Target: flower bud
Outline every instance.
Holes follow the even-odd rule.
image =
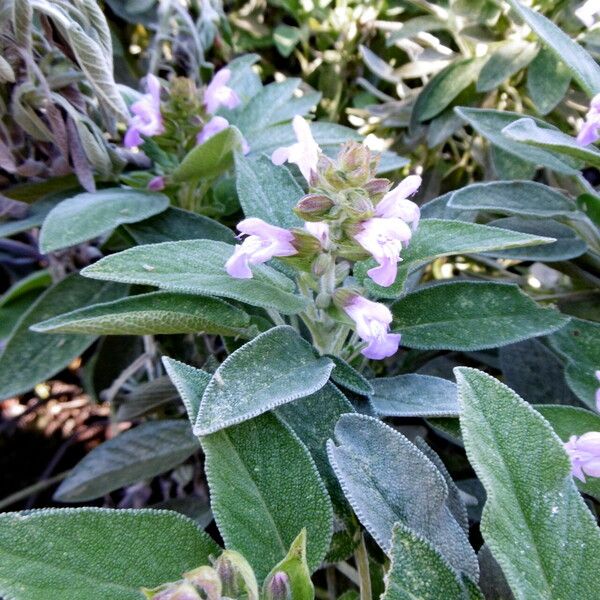
[[[170,583],[162,585],[157,588],[151,589],[142,588],[142,593],[150,600],[203,600],[192,584],[185,582]]]
[[[335,279],[337,284],[341,284],[350,274],[351,266],[349,262],[345,261],[342,261],[335,265]]]
[[[326,272],[328,271],[331,266],[331,262],[332,260],[330,254],[320,254],[313,263],[312,267],[312,271],[315,276],[320,277]]]
[[[297,228],[290,229],[293,234],[292,245],[297,251],[297,254],[292,257],[301,259],[309,257],[311,258],[320,253],[322,249],[321,243],[319,239],[309,232],[303,229]]]
[[[164,189],[166,184],[165,183],[165,176],[155,176],[148,182],[147,187],[149,190],[156,191],[160,191]]]
[[[267,585],[265,592],[265,596],[266,600],[291,600],[291,593],[289,577],[285,572],[279,571],[274,574]]]
[[[203,592],[207,600],[220,600],[222,591],[222,586],[220,578],[216,570],[209,566],[202,566],[184,574],[184,578],[189,582],[197,589]]]
[[[375,210],[370,198],[360,191],[356,190],[350,190],[345,195],[343,204],[344,214],[352,221],[363,221],[373,216]]]
[[[327,196],[319,194],[308,194],[299,200],[296,206],[293,210],[299,217],[306,221],[316,222],[320,221],[329,213],[330,209],[334,206],[334,202]]]
[[[364,186],[363,184],[363,189],[371,196],[376,196],[383,195],[388,192],[391,186],[391,182],[387,179],[383,178],[375,178],[368,181]]]
[[[237,598],[245,593],[247,600],[258,600],[258,585],[252,568],[243,556],[237,552],[232,550],[225,550],[213,565],[220,578],[222,586],[222,596],[229,598]]]
[[[332,299],[330,294],[325,292],[319,292],[315,300],[315,305],[320,309],[327,309],[331,304]]]

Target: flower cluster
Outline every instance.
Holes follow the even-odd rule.
[[[419,222],[420,208],[408,198],[418,190],[422,179],[415,175],[408,176],[392,190],[390,181],[375,176],[377,162],[366,147],[357,143],[346,144],[335,161],[325,156],[314,139],[309,123],[297,115],[292,124],[297,140],[294,144],[274,150],[271,161],[277,165],[287,162],[297,165],[309,188],[308,192],[297,204],[295,211],[305,222],[305,229],[282,229],[255,218],[246,219],[237,225],[240,234],[245,236],[225,265],[230,277],[252,278],[251,267],[277,257],[296,265],[308,262],[310,274],[316,280],[313,286],[317,293],[315,301],[320,312],[341,309],[353,322],[356,333],[366,345],[361,353],[368,358],[382,359],[395,353],[400,343],[400,335],[389,332],[392,316],[387,306],[365,299],[354,287],[338,288],[345,293],[338,293],[335,286],[342,285],[353,261],[373,258],[377,264],[366,273],[376,284],[387,287],[395,282],[402,250],[407,246]],[[313,244],[306,242],[307,233],[315,240]]]
[[[593,477],[600,477],[600,432],[588,432],[580,436],[571,436],[568,442],[563,445],[571,461],[571,471],[573,476],[585,483],[585,475]]]
[[[591,101],[589,110],[587,114],[584,122],[577,136],[577,141],[581,146],[586,146],[595,142],[600,138],[600,94],[597,94]]]

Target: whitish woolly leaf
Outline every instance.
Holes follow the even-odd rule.
[[[491,282],[465,282],[439,284],[414,292],[395,302],[391,307],[394,318],[392,329],[403,334],[402,343],[409,347],[428,349],[479,350],[501,346],[556,331],[566,324],[569,318],[550,308],[541,308],[515,285]]]
[[[544,115],[552,111],[564,97],[569,87],[571,80],[571,74],[562,61],[546,47],[543,47],[528,67],[527,76],[527,90],[539,113]]]
[[[461,526],[453,516],[447,504],[448,488],[443,476],[438,469],[419,449],[400,433],[371,417],[353,414],[341,416],[335,430],[335,439],[328,442],[329,459],[345,494],[361,522],[386,553],[390,554],[392,550],[392,528],[397,521],[428,540],[457,571],[462,571],[476,579],[478,570],[476,557]]]
[[[507,0],[512,7],[551,50],[555,53],[557,57],[565,63],[581,87],[591,96],[600,92],[600,68],[592,57],[557,26],[545,17],[526,6],[518,0]]]
[[[179,395],[175,387],[167,376],[160,376],[140,384],[127,394],[119,395],[115,404],[116,413],[114,417],[116,421],[131,421],[152,412],[167,405],[171,405],[179,399]]]
[[[521,118],[502,129],[502,134],[511,139],[529,146],[540,148],[577,159],[588,165],[600,167],[600,152],[593,146],[581,146],[575,138],[557,130],[538,127],[532,118]]]
[[[481,92],[487,92],[493,90],[510,77],[528,65],[536,55],[539,47],[535,44],[520,41],[509,41],[503,45],[492,54],[483,67],[477,81],[477,90]]]
[[[477,215],[472,211],[462,211],[449,207],[448,203],[454,192],[448,192],[424,204],[420,207],[421,211],[421,219],[431,220],[435,219],[444,220],[456,220],[473,223]]]
[[[572,175],[578,174],[581,163],[569,157],[558,157],[553,153],[543,149],[529,146],[511,139],[502,134],[502,130],[511,123],[522,118],[522,114],[505,111],[499,111],[488,109],[481,109],[461,107],[453,109],[479,133],[500,149],[521,159],[538,166],[543,166],[561,173]],[[540,120],[535,119],[536,123],[541,127],[552,129],[549,125]]]
[[[230,355],[216,371],[203,396],[194,431],[197,435],[205,435],[252,418],[283,404],[314,393],[326,384],[335,363],[325,357],[317,358],[311,345],[300,337],[292,327],[280,326],[261,334]]]
[[[53,337],[30,331],[29,327],[38,322],[55,316],[66,310],[73,309],[98,302],[113,300],[127,293],[127,288],[84,279],[77,276],[71,276],[53,286],[40,295],[38,299],[23,315],[11,333],[0,359],[0,399],[23,393],[64,368],[84,351],[95,339],[95,335],[61,335]]]
[[[455,384],[445,379],[427,375],[407,374],[394,377],[377,378],[370,381],[375,391],[370,397],[371,403],[378,414],[384,417],[412,417],[416,416],[429,417],[449,417],[458,415],[458,408]]]
[[[271,568],[285,556],[290,545],[305,526],[307,531],[307,561],[311,571],[318,567],[328,549],[332,531],[332,509],[330,500],[309,452],[296,436],[272,415],[264,414],[254,419],[204,437],[200,440],[206,456],[205,467],[211,494],[211,505],[218,527],[227,547],[239,551],[249,560],[259,579],[264,578]]]
[[[599,387],[595,372],[600,366],[600,324],[579,319],[572,319],[570,323],[562,330],[553,335],[550,339],[551,344],[556,350],[567,358],[566,376],[567,382],[572,391],[589,407],[595,408],[595,391]]]
[[[532,408],[512,391],[492,377],[474,369],[456,368],[455,372],[459,390],[461,428],[468,457],[487,492],[487,501],[482,515],[481,532],[493,555],[500,565],[516,598],[526,600],[533,598],[595,598],[600,596],[600,582],[596,575],[600,567],[600,532],[592,516],[579,495],[571,477],[569,460],[559,440],[548,423]]]
[[[29,207],[28,215],[25,218],[16,220],[0,221],[0,237],[8,237],[27,230],[41,225],[49,212],[64,199],[64,194],[55,194],[32,203]]]
[[[203,333],[230,335],[248,335],[249,315],[240,309],[218,298],[188,295],[166,292],[156,292],[128,297],[87,307],[63,314],[33,326],[32,331],[58,333],[93,333],[99,335],[142,335],[188,333]]]
[[[504,214],[541,217],[572,216],[577,212],[576,204],[564,195],[550,187],[536,182],[528,181],[498,181],[496,182],[478,183],[470,185],[453,192],[448,202],[449,207],[460,210],[487,210]]]
[[[120,188],[112,188],[90,193],[82,193],[63,201],[52,209],[45,219],[40,234],[40,250],[45,253],[81,243],[96,237],[115,228],[120,224],[140,221],[165,210],[169,203],[168,197],[160,193]]]
[[[235,158],[236,172],[236,184],[239,200],[246,217],[258,217],[271,224],[286,228],[302,226],[302,221],[291,211],[298,201],[305,193],[286,167],[276,167],[267,156],[260,156],[254,159],[248,159],[237,153]]]
[[[209,562],[209,555],[218,555],[219,547],[189,519],[173,512],[153,510],[115,510],[96,508],[47,509],[21,513],[7,513],[0,516],[0,594],[8,600],[96,600],[100,598],[115,600],[140,600],[140,587],[155,587],[167,581],[179,579],[184,572]]]
[[[82,459],[55,492],[54,499],[63,502],[84,502],[100,497],[112,491],[165,472],[179,465],[200,448],[199,443],[186,420],[163,420],[146,422],[111,439],[96,447]]]
[[[386,587],[382,600],[441,600],[466,600],[468,596],[455,571],[439,552],[425,538],[406,527],[401,523],[396,523],[393,528],[393,533],[391,555],[391,565],[385,579]]]
[[[188,211],[171,207],[158,215],[137,223],[124,226],[127,232],[131,235],[137,244],[141,245],[172,241],[196,239],[206,239],[230,243],[235,243],[235,236],[231,230],[214,219]]]
[[[335,363],[335,368],[330,376],[332,380],[339,385],[357,394],[366,395],[373,393],[373,389],[370,382],[360,373],[345,361],[338,357],[331,355],[325,355]]]
[[[222,296],[257,306],[276,309],[285,314],[300,312],[306,306],[306,300],[294,293],[295,286],[290,279],[266,265],[253,266],[253,279],[236,279],[227,274],[224,264],[233,252],[233,246],[220,242],[208,240],[187,240],[175,242],[168,242],[136,247],[106,257],[81,271],[84,276],[98,279],[155,286],[165,290],[192,294]]]
[[[403,260],[398,266],[398,275],[395,283],[386,288],[373,283],[365,274],[371,262],[360,262],[355,270],[356,277],[364,279],[363,284],[374,296],[386,298],[397,298],[402,294],[406,278],[411,272],[438,257],[460,254],[468,254],[549,243],[552,239],[538,236],[499,230],[500,229],[478,224],[452,220],[428,219],[421,222],[408,247],[402,253]]]

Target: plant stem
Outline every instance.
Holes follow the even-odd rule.
[[[360,600],[372,600],[372,594],[371,583],[367,551],[363,534],[361,532],[361,536],[359,544],[354,554],[360,581]]]

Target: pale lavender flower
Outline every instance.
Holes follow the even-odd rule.
[[[344,305],[344,310],[356,325],[356,332],[362,340],[368,343],[367,347],[362,350],[362,354],[368,358],[379,360],[392,355],[397,351],[401,338],[400,334],[389,333],[389,327],[392,321],[392,315],[389,309],[383,304],[371,301],[361,296],[355,295]]]
[[[286,162],[292,163],[297,165],[307,182],[310,182],[311,173],[316,172],[320,149],[313,136],[308,122],[297,114],[292,121],[292,125],[298,142],[286,147],[280,147],[273,152],[271,158],[273,164],[280,165]]]
[[[285,572],[281,571],[275,573],[266,586],[265,595],[265,600],[287,600],[292,597],[289,577]]]
[[[596,409],[599,413],[600,411],[600,389],[599,387],[596,391],[595,397],[596,403]],[[595,373],[596,378],[600,381],[600,370],[596,370]]]
[[[329,245],[330,238],[329,237],[329,226],[326,222],[320,221],[318,222],[305,222],[305,227],[307,231],[316,237],[320,241],[322,248],[327,249]]]
[[[581,128],[577,137],[577,141],[581,146],[586,146],[600,139],[600,94],[598,94],[591,100],[589,112],[586,115],[585,120]]]
[[[130,109],[134,116],[129,119],[129,127],[124,138],[124,145],[128,148],[138,146],[143,143],[142,135],[150,137],[163,133],[164,129],[160,108],[160,82],[156,76],[149,74],[146,78],[145,82],[147,93],[131,105]]]
[[[236,246],[233,254],[227,261],[225,266],[229,275],[235,278],[248,279],[254,277],[249,265],[261,264],[276,256],[290,256],[296,254],[297,250],[292,243],[294,239],[293,233],[285,229],[271,225],[258,218],[249,218],[238,223],[237,228],[241,233],[248,235],[241,244]]]
[[[165,180],[164,176],[156,176],[150,180],[147,186],[148,189],[154,191],[162,191],[165,187]]]
[[[197,135],[197,143],[202,144],[215,135],[229,127],[229,121],[223,117],[217,115],[212,117],[204,126],[202,130]],[[242,138],[242,152],[246,155],[250,150],[249,146],[245,138]]]
[[[422,182],[422,178],[416,175],[411,175],[402,180],[394,189],[384,195],[382,199],[377,205],[375,209],[376,216],[384,218],[399,218],[410,224],[413,231],[417,228],[420,217],[420,210],[418,205],[407,199],[418,190]]]
[[[394,283],[397,273],[397,263],[401,260],[400,255],[403,243],[407,244],[411,237],[411,229],[402,219],[393,217],[386,218],[374,217],[360,224],[361,230],[353,236],[363,248],[372,255],[379,266],[366,271],[374,282],[384,287],[388,287]]]
[[[571,474],[585,483],[585,475],[593,477],[600,477],[600,432],[588,432],[580,436],[571,436],[568,442],[563,445],[571,461]]]
[[[595,24],[597,15],[600,14],[600,0],[586,0],[579,8],[574,11],[575,16],[582,22],[586,25],[587,28],[591,28]]]
[[[215,74],[213,78],[206,88],[204,94],[204,104],[208,113],[214,113],[220,106],[224,106],[230,109],[236,108],[241,102],[237,93],[227,85],[231,77],[231,71],[227,68],[223,68]]]

